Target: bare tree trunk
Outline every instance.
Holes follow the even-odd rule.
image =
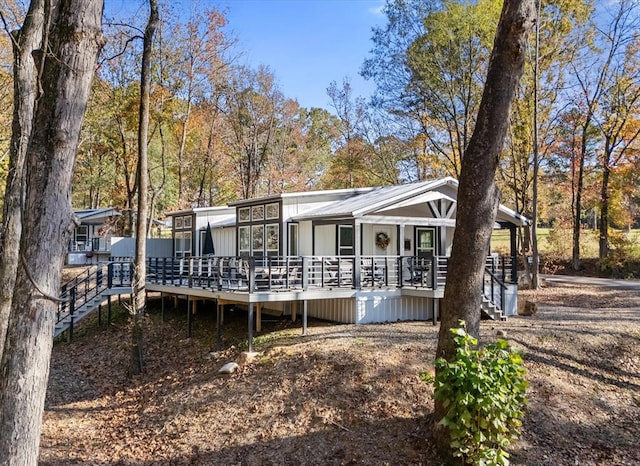
[[[141,74],[141,87],[139,117],[138,146],[139,154],[137,172],[138,184],[138,204],[136,228],[136,245],[133,272],[133,303],[132,308],[133,318],[132,341],[132,354],[130,374],[134,375],[142,373],[144,369],[142,320],[146,306],[146,263],[146,239],[148,215],[148,193],[149,187],[148,164],[148,149],[150,82],[151,55],[153,42],[153,37],[159,21],[158,5],[157,0],[149,0],[150,10],[150,16],[145,30]]]
[[[23,206],[25,191],[25,161],[28,142],[31,131],[36,98],[38,73],[32,52],[40,47],[44,28],[44,0],[34,0],[30,6],[21,29],[12,33],[13,45],[14,103],[9,168],[5,190],[3,219],[0,249],[0,318],[0,361],[2,356],[18,266]]]
[[[608,233],[609,219],[609,180],[611,171],[609,163],[609,141],[605,140],[605,155],[603,156],[602,171],[601,193],[600,206],[601,206],[600,213],[599,250],[599,260],[601,263],[600,267],[602,267],[602,262],[609,256],[609,237]]]
[[[70,194],[73,167],[77,151],[80,131],[96,63],[96,58],[103,41],[101,30],[102,0],[59,0],[56,7],[50,45],[46,51],[41,84],[42,94],[39,99],[26,156],[26,193],[20,249],[20,257],[0,372],[0,464],[21,466],[37,464],[38,452],[53,336],[53,331],[64,252],[73,227]]]
[[[486,256],[489,250],[490,240],[499,202],[499,193],[495,183],[495,175],[502,148],[517,84],[522,76],[529,33],[535,18],[534,0],[505,0],[497,31],[475,129],[463,158],[458,193],[456,223],[451,256],[448,267],[448,278],[442,305],[441,324],[436,356],[451,360],[455,357],[455,343],[450,330],[458,326],[461,319],[466,322],[468,332],[477,337],[479,333],[482,282]],[[436,428],[437,443],[448,449],[450,433],[442,425]],[[435,420],[440,421],[447,411],[441,401],[437,400],[435,407]]]
[[[535,289],[539,288],[540,257],[539,256],[537,231],[538,215],[538,184],[540,157],[539,150],[539,130],[538,97],[539,75],[539,36],[540,26],[539,21],[536,21],[535,28],[534,88],[533,117],[533,158],[532,203],[531,229],[532,247],[532,271],[530,288]],[[541,0],[537,0],[537,17],[540,18],[541,8]],[[528,259],[525,256],[525,265]]]

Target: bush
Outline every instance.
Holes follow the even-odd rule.
[[[479,341],[466,333],[463,321],[462,328],[452,329],[457,346],[455,358],[451,363],[440,357],[436,362],[436,375],[433,381],[435,387],[434,399],[441,400],[448,414],[439,422],[449,430],[453,457],[460,457],[466,464],[483,465],[509,465],[508,454],[505,450],[519,434],[524,414],[523,410],[526,403],[525,392],[528,385],[524,378],[525,370],[522,365],[522,358],[519,353],[511,349],[504,339],[480,349],[474,349]]]

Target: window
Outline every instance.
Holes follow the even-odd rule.
[[[279,204],[277,203],[266,204],[266,219],[269,220],[278,219],[279,217]]]
[[[280,212],[281,206],[280,202],[273,202],[266,204],[261,204],[237,208],[238,240],[238,251],[240,255],[260,257],[267,256],[275,256],[281,254],[280,247],[280,240],[281,236],[280,225],[277,221],[280,217]],[[239,226],[242,224],[246,224],[246,226]]]
[[[430,228],[416,228],[416,255],[419,257],[432,258],[435,254],[435,233],[434,229]]]
[[[88,226],[86,225],[80,225],[76,227],[75,234],[75,241],[78,242],[86,243],[88,239]]]
[[[353,227],[350,225],[338,225],[338,255],[342,256],[345,255],[354,255],[354,242]]]
[[[251,250],[250,245],[251,247],[250,240],[250,226],[243,226],[238,228],[238,233],[239,237],[238,241],[239,247],[239,252],[240,256],[245,257],[250,256]]]
[[[267,255],[272,256],[279,256],[279,224],[271,224],[266,226],[266,245]]]
[[[238,208],[238,221],[241,222],[249,222],[250,220],[250,208],[248,207]]]
[[[192,252],[192,238],[194,233],[192,232],[193,218],[191,215],[180,216],[174,217],[174,252],[176,257],[184,257],[191,256]]]
[[[251,220],[254,221],[259,221],[264,220],[264,209],[265,211],[264,205],[260,205],[256,206],[251,207]]]
[[[291,256],[298,256],[298,231],[299,225],[296,223],[289,223],[288,247],[288,254]]]
[[[176,257],[186,257],[191,256],[192,240],[192,232],[190,231],[175,232],[174,244],[175,254]]]
[[[263,225],[252,225],[251,229],[252,233],[252,255],[257,256],[264,256],[264,229],[265,229]]]

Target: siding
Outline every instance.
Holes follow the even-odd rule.
[[[308,316],[316,318],[343,323],[356,323],[360,324],[405,321],[424,321],[431,320],[433,315],[433,299],[413,296],[403,296],[397,291],[382,291],[361,292],[356,298],[336,299],[328,299],[308,301]]]

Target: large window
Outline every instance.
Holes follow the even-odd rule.
[[[192,255],[192,241],[194,233],[192,229],[193,225],[193,219],[191,215],[175,216],[174,219],[174,253],[176,257],[187,257]]]
[[[280,225],[278,221],[280,218],[280,203],[276,202],[265,204],[260,204],[243,207],[238,207],[237,211],[238,233],[238,252],[243,257],[254,256],[252,257],[276,256],[280,255]]]
[[[242,226],[238,230],[239,239],[238,237],[239,255],[243,257],[249,257],[251,253],[250,226]]]
[[[174,240],[175,256],[178,257],[186,257],[191,256],[192,248],[192,231],[176,231]]]
[[[75,232],[75,240],[78,244],[79,243],[85,244],[88,240],[88,226],[86,225],[80,225],[76,227]]]
[[[338,253],[340,256],[347,255],[354,255],[354,236],[353,229],[352,225],[338,225]]]

